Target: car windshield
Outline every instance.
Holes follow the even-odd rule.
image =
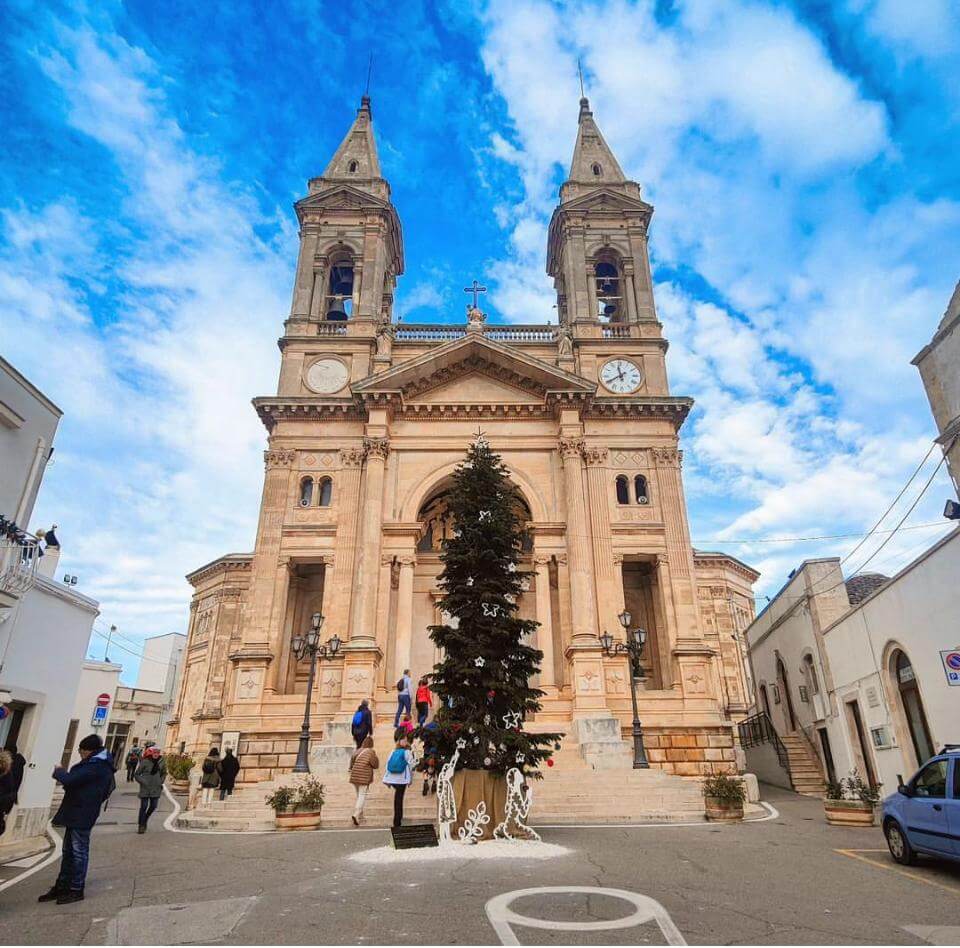
[[[946,794],[948,767],[948,760],[941,759],[930,762],[922,769],[914,779],[912,788],[915,796],[926,798],[944,798]]]

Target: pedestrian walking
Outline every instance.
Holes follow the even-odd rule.
[[[420,728],[420,735],[423,745],[423,755],[418,765],[418,770],[424,774],[424,780],[422,793],[425,797],[431,792],[436,793],[436,780],[439,749],[438,743],[439,737],[439,726],[435,720]]]
[[[398,726],[400,719],[402,713],[410,714],[412,710],[411,704],[412,694],[412,682],[409,669],[404,669],[403,674],[397,683],[398,701],[397,711],[395,715],[394,728]]]
[[[53,776],[64,788],[64,796],[60,806],[52,821],[53,825],[64,828],[60,871],[52,888],[37,900],[41,902],[54,901],[59,905],[83,900],[89,860],[91,830],[99,816],[103,805],[116,786],[113,760],[97,734],[91,734],[80,741],[78,748],[81,760],[68,771],[61,767],[54,768]]]
[[[236,779],[240,769],[240,765],[231,748],[226,748],[223,757],[217,765],[217,770],[220,780],[220,801],[224,800],[226,796],[232,795],[234,788]]]
[[[142,757],[142,750],[135,742],[125,759],[126,773],[126,778],[127,782],[133,782],[135,774]]]
[[[427,677],[422,677],[419,681],[415,701],[417,713],[417,720],[418,726],[422,728],[426,722],[430,711],[432,707],[432,697]]]
[[[158,747],[152,746],[144,750],[141,761],[137,766],[134,777],[139,786],[138,795],[140,801],[138,823],[138,834],[146,833],[148,819],[157,808],[166,776],[166,766]]]
[[[355,787],[356,797],[355,807],[351,817],[355,826],[359,826],[364,820],[364,806],[366,797],[374,778],[375,772],[379,767],[379,760],[375,750],[372,735],[367,735],[360,746],[351,756],[349,768],[349,782]]]
[[[383,778],[383,783],[392,787],[394,794],[394,808],[393,827],[402,826],[404,797],[407,788],[412,780],[412,771],[416,761],[406,737],[402,736],[396,741],[396,747],[387,762]]]
[[[354,714],[351,724],[351,732],[357,748],[361,747],[365,738],[373,733],[373,723],[371,709],[370,711],[368,699],[363,699]]]
[[[220,758],[218,747],[212,747],[202,763],[201,768],[202,774],[200,784],[202,792],[202,805],[207,805],[213,801],[213,791],[219,787],[220,779],[217,769]]]
[[[11,775],[14,792],[17,796],[22,783],[27,762],[24,756],[19,752],[16,743],[11,743],[8,748],[12,758]],[[18,802],[15,798],[15,803]]]
[[[408,743],[412,742],[413,735],[415,728],[411,718],[410,714],[405,712],[402,716],[399,724],[395,727],[394,740],[398,740],[402,736],[408,740]]]
[[[14,788],[13,765],[13,754],[3,749],[0,753],[0,837],[5,833],[7,819],[16,801],[16,792]]]

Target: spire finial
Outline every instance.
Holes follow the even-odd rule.
[[[373,55],[371,50],[369,56],[368,63],[368,67],[364,97],[369,99],[370,84],[372,69]]]
[[[580,85],[581,99],[585,98],[584,85],[581,58],[580,60],[579,56],[577,61],[579,82]]]

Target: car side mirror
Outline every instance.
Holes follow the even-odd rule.
[[[902,782],[898,784],[898,792],[903,795],[907,797],[912,797],[913,793],[911,789],[906,785],[905,786]]]

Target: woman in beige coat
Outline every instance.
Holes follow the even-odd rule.
[[[360,747],[352,754],[349,767],[349,782],[354,785],[356,792],[356,802],[352,820],[355,826],[359,826],[364,820],[363,809],[368,790],[373,781],[375,772],[379,767],[379,761],[374,748],[372,736],[367,735],[362,742]]]

